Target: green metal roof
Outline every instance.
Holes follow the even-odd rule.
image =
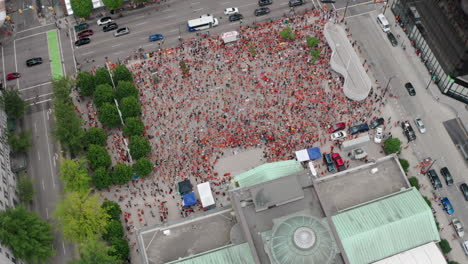
[[[432,241],[440,241],[440,237],[435,223],[431,208],[426,203],[421,195],[414,187],[391,195],[350,208],[332,217],[333,222],[346,254],[351,264],[367,264],[384,258],[422,245]]]
[[[271,163],[266,163],[248,171],[238,175],[234,177],[233,182],[235,187],[244,187],[251,186],[293,174],[300,171],[304,169],[301,164],[301,163],[295,160],[288,160],[286,161],[282,161]]]
[[[167,264],[254,264],[255,262],[252,257],[249,245],[246,243],[238,245],[230,245],[208,251],[204,252],[177,260],[166,263]]]

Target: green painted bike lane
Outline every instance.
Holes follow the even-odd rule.
[[[57,30],[51,30],[47,32],[49,54],[51,62],[51,67],[52,79],[55,79],[63,76],[62,61],[61,54],[60,54],[58,38]]]

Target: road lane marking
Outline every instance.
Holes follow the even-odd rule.
[[[352,7],[358,6],[361,5],[366,5],[372,3],[374,3],[374,1],[369,1],[361,3],[360,3],[353,5],[348,5],[348,9]],[[337,11],[340,10],[345,9],[345,7],[340,8],[336,9]]]
[[[34,122],[35,131],[37,134],[37,122]]]
[[[193,10],[195,12],[197,12],[203,10],[205,8],[201,8]]]
[[[48,209],[46,206],[46,218],[49,219],[49,216]]]
[[[201,3],[199,2],[193,2],[192,5],[199,4]]]
[[[175,29],[170,31],[168,32],[175,32],[179,30],[177,29]]]
[[[16,40],[14,40],[14,52],[15,68],[15,72],[18,72],[17,58],[16,51]],[[17,85],[18,90],[19,88],[19,79],[20,78],[16,79]],[[4,70],[5,72],[5,69]],[[5,84],[6,86],[6,83]]]
[[[117,44],[110,47],[116,47],[122,45],[122,43]]]
[[[44,111],[43,112],[43,117],[45,130],[46,134],[45,133],[47,147],[49,163],[50,167],[50,174],[52,181],[53,187],[55,190],[55,183],[54,181],[52,167],[51,154],[49,142],[49,134],[46,123],[47,123],[46,118]]]
[[[171,16],[166,16],[165,19],[171,18],[176,16],[174,15],[169,15]]]
[[[83,56],[88,55],[94,53],[94,51],[89,51],[91,52],[82,53]]]
[[[62,243],[64,254],[65,255],[66,255],[65,244],[64,246],[64,242],[62,239]]]
[[[24,100],[27,101],[33,100],[37,98],[43,97],[54,94],[52,93],[45,93],[47,94],[42,94],[35,97],[32,97],[30,98]]]
[[[285,2],[284,3],[280,3],[281,6],[289,4]]]
[[[147,21],[143,22],[140,23],[134,25],[136,26],[143,25],[147,23]]]
[[[15,41],[21,40],[32,37],[43,34],[47,33],[45,32],[41,32],[39,33],[38,33],[30,35],[20,38],[15,39]]]
[[[61,38],[59,33],[57,33],[59,46],[61,56],[60,60],[61,58],[62,70],[64,75],[66,75],[65,65],[63,59],[64,61],[63,51],[61,43]]]
[[[231,2],[221,2],[223,3],[219,3],[222,5],[230,3]]]
[[[350,16],[345,17],[347,18],[351,18],[364,15],[369,14],[375,12],[375,10],[371,10],[373,11],[370,11],[354,15]]]
[[[40,154],[38,150],[37,152],[38,160],[40,160]]]
[[[46,99],[46,100],[35,102],[28,104],[31,105],[35,105],[47,102],[51,101],[53,99]]]
[[[165,10],[161,11],[163,12],[168,12],[173,10],[171,9],[167,9]]]
[[[45,184],[43,179],[40,181],[42,181],[42,185],[44,192],[45,190]]]
[[[55,23],[52,23],[44,25],[34,27],[27,29],[17,32],[17,34],[31,30],[38,28],[43,27],[49,26],[54,24]]]

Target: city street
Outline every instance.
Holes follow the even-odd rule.
[[[413,167],[428,156],[436,161],[433,167],[438,173],[443,185],[440,195],[449,197],[455,210],[454,216],[468,226],[468,205],[458,188],[459,184],[467,181],[466,174],[467,164],[449,136],[443,122],[459,117],[464,125],[468,122],[463,103],[444,97],[432,83],[426,91],[430,76],[420,59],[416,55],[403,31],[395,25],[390,8],[385,13],[399,42],[396,48],[392,46],[384,33],[376,22],[376,15],[383,12],[383,5],[373,1],[351,0],[346,10],[346,0],[339,0],[334,4],[324,4],[316,0],[309,0],[302,6],[290,10],[287,0],[275,0],[268,6],[272,12],[266,16],[254,17],[254,10],[259,7],[256,1],[248,0],[229,1],[197,0],[192,1],[172,0],[160,5],[148,6],[141,9],[123,12],[124,16],[112,15],[119,27],[129,26],[130,34],[114,38],[114,31],[104,32],[96,23],[96,18],[87,21],[94,32],[90,44],[75,48],[76,33],[73,28],[74,19],[69,17],[58,30],[54,23],[40,25],[34,10],[27,10],[22,14],[14,14],[17,30],[15,39],[1,46],[1,77],[6,85],[19,88],[24,99],[31,105],[24,121],[24,129],[32,131],[33,137],[33,146],[28,154],[28,173],[34,181],[36,196],[32,208],[49,222],[62,188],[58,175],[58,160],[61,155],[59,147],[51,135],[54,123],[51,105],[51,67],[47,32],[57,29],[59,46],[64,74],[74,77],[80,64],[82,70],[90,70],[94,67],[103,66],[106,57],[113,62],[124,60],[133,55],[141,48],[146,52],[179,45],[179,36],[183,39],[195,38],[197,34],[187,31],[187,20],[197,18],[203,14],[213,14],[219,19],[219,26],[203,31],[215,34],[236,30],[242,22],[229,22],[223,10],[229,7],[237,7],[244,16],[242,24],[247,25],[283,16],[298,10],[326,7],[338,10],[342,14],[346,11],[346,21],[352,35],[351,39],[356,40],[373,80],[379,80],[378,86],[384,89],[389,82],[389,92],[393,96],[386,101],[391,107],[392,112],[383,114],[392,116],[392,122],[409,120],[416,131],[413,119],[422,118],[428,131],[423,135],[416,130],[417,140],[408,144],[405,136],[398,136],[408,148],[403,150],[402,157],[410,161],[410,176],[416,176],[425,187],[420,191],[430,198],[432,187],[426,175],[418,175],[419,168]],[[60,233],[56,233],[54,244],[56,251],[52,263],[65,263],[74,257],[73,245],[65,243]],[[443,237],[450,241],[453,249],[451,258],[462,263],[468,261],[460,245],[461,240],[451,240],[452,226],[443,229]],[[447,166],[455,180],[454,186],[447,186],[439,170]],[[433,202],[440,223],[445,226],[452,219]],[[42,57],[43,64],[28,68],[24,61],[33,57]],[[416,89],[416,96],[410,96],[403,85],[410,81]],[[164,34],[164,41],[148,42],[149,34]],[[22,78],[6,82],[6,74],[20,71]],[[21,8],[30,5],[33,0],[15,1],[14,7]],[[402,128],[393,126],[392,133],[397,134]],[[406,45],[406,50],[402,49],[402,44]]]

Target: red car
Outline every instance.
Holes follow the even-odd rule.
[[[333,133],[336,132],[340,130],[344,130],[346,126],[346,123],[342,122],[338,123],[334,125],[329,128],[329,133]]]
[[[82,38],[86,37],[91,36],[94,34],[93,30],[89,29],[82,31],[77,35],[78,38]]]
[[[336,167],[337,167],[338,171],[342,171],[346,169],[346,167],[343,160],[340,155],[339,153],[332,153],[332,158],[335,163]]]
[[[19,73],[13,72],[15,73],[11,73],[7,74],[7,80],[13,80],[21,77],[21,74]]]

